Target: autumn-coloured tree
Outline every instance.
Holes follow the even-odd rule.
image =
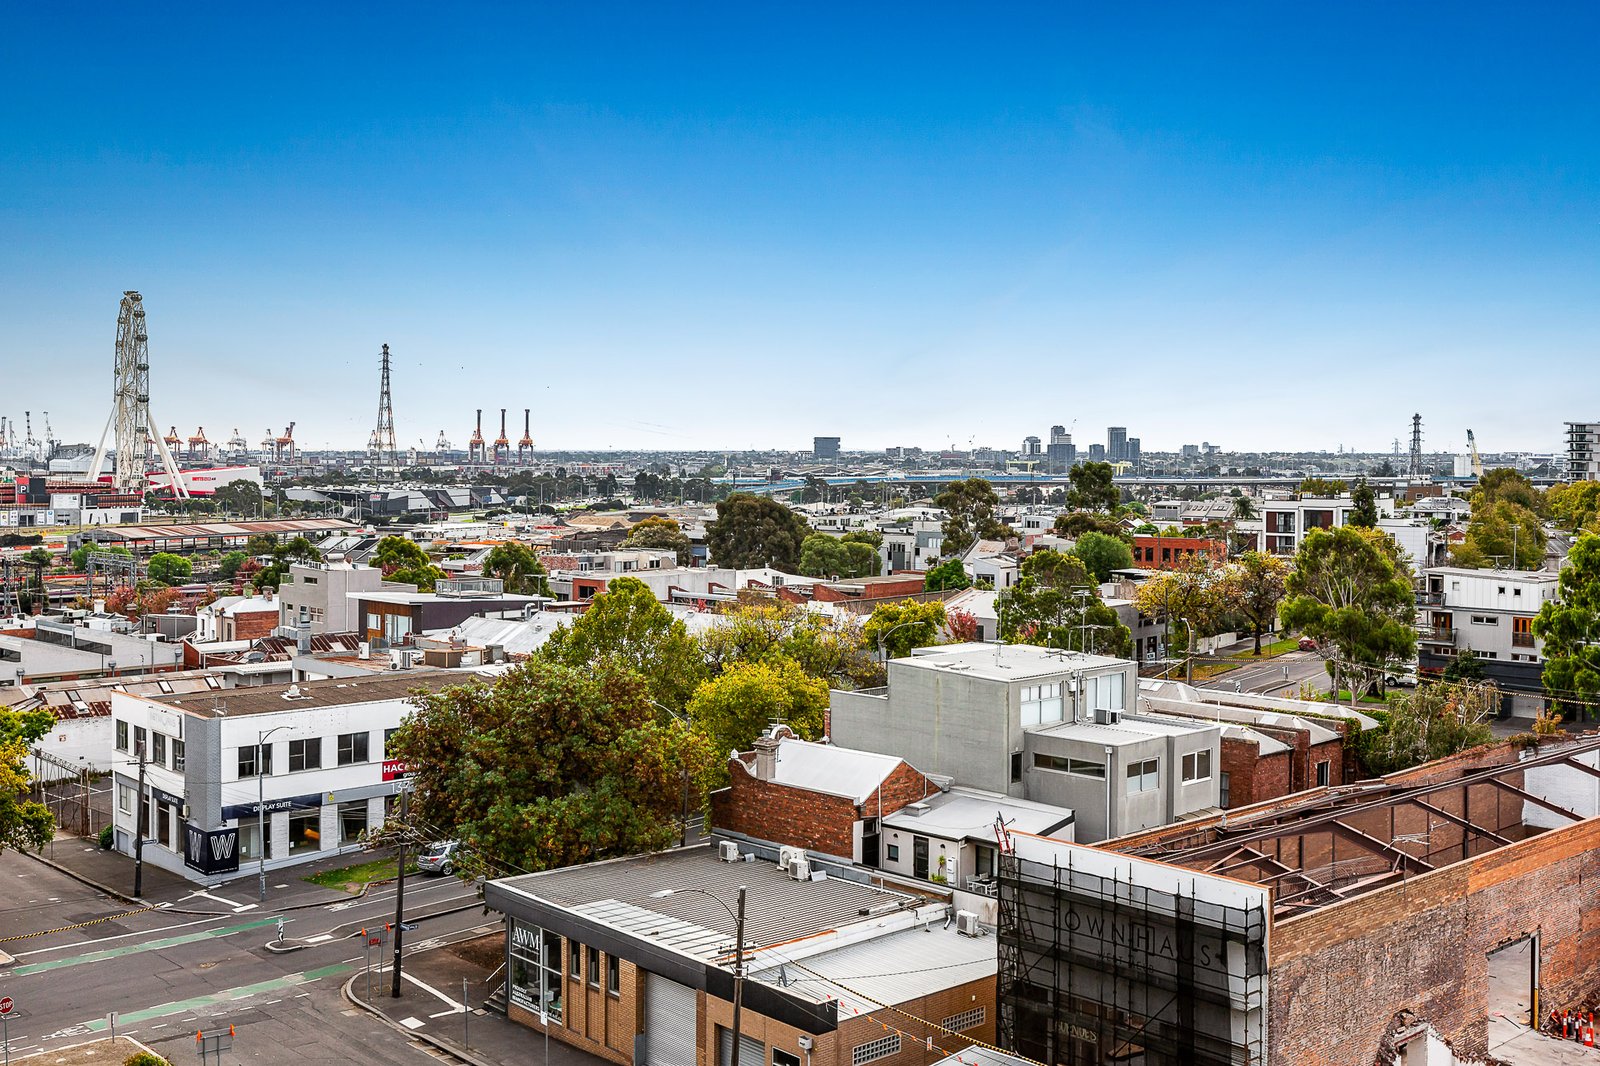
[[[956,643],[972,642],[978,639],[979,624],[975,615],[970,612],[959,609],[947,609],[945,626],[951,642]]]
[[[792,661],[780,660],[740,663],[699,687],[688,705],[688,715],[695,728],[709,741],[709,749],[724,758],[732,751],[747,751],[758,736],[772,723],[784,723],[802,739],[814,740],[822,737],[829,698],[827,683],[810,676]],[[708,783],[720,783],[726,776],[725,765],[712,765]]]
[[[412,817],[432,835],[447,831],[466,843],[460,867],[471,872],[476,858],[492,857],[492,869],[548,869],[664,847],[676,837],[684,775],[698,781],[712,760],[711,748],[685,723],[653,708],[644,679],[613,660],[577,667],[536,659],[512,668],[491,684],[471,683],[416,697],[417,708],[386,743],[386,752],[410,766],[414,781]]]
[[[1254,640],[1254,655],[1260,656],[1262,635],[1276,619],[1279,604],[1285,595],[1289,568],[1284,560],[1266,553],[1251,551],[1243,554],[1227,574],[1234,584],[1235,602],[1238,611],[1251,623]]]

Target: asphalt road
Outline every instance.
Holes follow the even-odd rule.
[[[1243,666],[1196,685],[1198,688],[1272,695],[1292,698],[1297,696],[1303,684],[1308,683],[1314,691],[1326,692],[1330,686],[1323,659],[1315,653],[1295,651],[1270,659],[1264,659],[1259,662],[1246,660]]]
[[[198,896],[188,887],[167,893],[160,909],[128,914],[131,908],[21,854],[0,854],[0,939],[49,931],[0,942],[15,962],[0,968],[0,993],[17,1003],[9,1025],[12,1056],[62,1047],[106,1032],[108,1011],[118,1012],[117,1033],[135,1036],[175,1062],[196,1059],[195,1031],[235,1026],[235,1044],[222,1063],[391,1064],[422,1062],[437,1056],[342,1000],[339,987],[367,964],[359,927],[394,917],[394,886],[381,886],[361,900],[335,900],[301,910],[284,910],[291,903],[328,898],[325,890],[308,890],[293,870],[276,873],[266,906],[256,905],[254,881],[248,878]],[[476,889],[453,879],[412,879],[406,885],[406,918],[475,901]],[[465,937],[490,920],[477,905],[462,913],[424,919],[404,938],[407,952]],[[302,950],[281,954],[266,950],[281,915],[286,937],[317,941]],[[405,992],[431,1013],[440,1008],[433,993],[406,982]]]

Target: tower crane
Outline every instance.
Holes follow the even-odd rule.
[[[1473,431],[1469,427],[1467,435],[1472,470],[1474,477],[1481,479],[1484,474],[1484,468],[1477,448]]]

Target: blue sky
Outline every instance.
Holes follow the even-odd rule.
[[[1017,443],[1062,422],[1088,443],[1119,423],[1154,450],[1207,439],[1228,447],[1385,448],[1422,411],[1429,447],[1460,449],[1470,425],[1484,448],[1555,449],[1565,420],[1600,418],[1599,84],[1592,61],[1600,13],[1593,5],[891,6],[649,5],[645,6],[151,5],[113,15],[97,4],[11,5],[0,49],[0,415],[47,410],[61,437],[96,440],[108,406],[116,308],[123,288],[141,289],[149,316],[155,418],[223,440],[236,425],[252,442],[293,418],[305,445],[363,445],[375,420],[379,345],[395,352],[395,413],[402,444],[469,436],[473,411],[532,408],[540,448],[808,447],[812,434],[839,434],[847,448]]]

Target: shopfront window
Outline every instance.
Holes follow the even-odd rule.
[[[263,854],[259,841],[264,828],[268,856],[270,859],[270,850],[272,825],[270,817],[260,822],[254,817],[240,819],[238,825],[239,850],[241,861],[260,861]]]
[[[291,813],[289,821],[289,854],[297,854],[319,850],[321,846],[320,822],[321,818],[320,809],[311,811]]]
[[[513,918],[511,932],[509,997],[513,1004],[527,1011],[544,1014],[552,1022],[561,1022],[563,1008],[561,963],[563,942],[561,936]]]
[[[358,842],[368,826],[368,804],[366,800],[358,800],[339,804],[341,844],[352,844]]]

